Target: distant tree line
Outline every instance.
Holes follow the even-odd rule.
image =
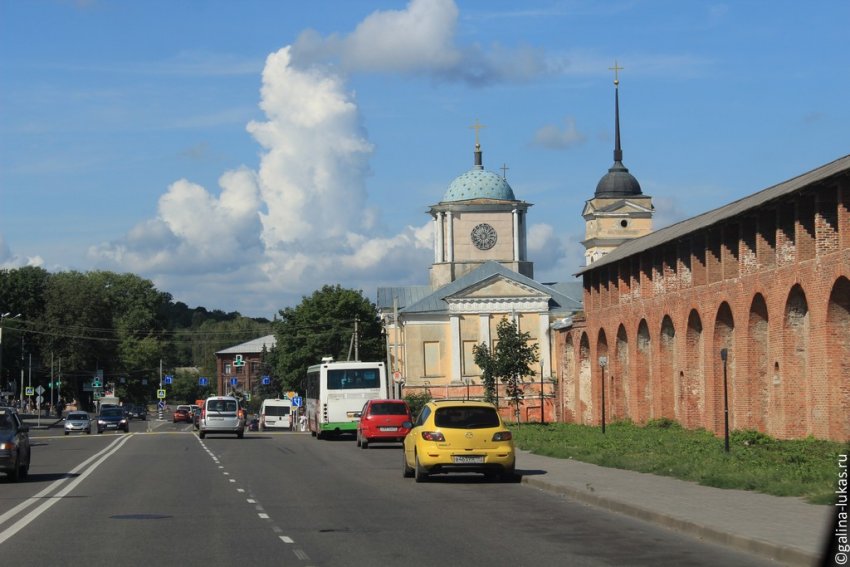
[[[51,273],[39,267],[0,269],[0,389],[20,395],[22,369],[25,384],[47,386],[61,377],[63,397],[91,403],[93,396],[82,387],[101,371],[106,382],[115,383],[119,398],[144,404],[154,399],[161,372],[174,376],[168,391],[169,399],[187,403],[215,392],[216,361],[215,352],[266,335],[275,334],[276,347],[263,353],[262,372],[270,376],[272,383],[255,393],[264,396],[292,390],[302,392],[306,368],[328,355],[338,360],[382,361],[386,358],[385,343],[376,307],[360,291],[329,284],[303,298],[299,306],[282,308],[274,321],[199,307],[191,308],[184,303],[173,301],[171,294],[156,289],[152,282],[136,275],[104,271]],[[200,387],[198,377],[210,377],[210,386]]]
[[[47,386],[61,377],[63,397],[84,400],[92,395],[83,391],[83,384],[102,371],[105,381],[116,383],[118,396],[141,403],[151,400],[160,379],[160,364],[166,374],[180,373],[179,388],[184,399],[193,399],[192,385],[197,385],[197,375],[215,376],[215,351],[271,333],[271,321],[244,317],[237,312],[226,313],[201,307],[191,308],[181,302],[175,302],[169,293],[157,290],[152,282],[136,275],[104,271],[51,273],[37,266],[0,270],[0,389],[20,395],[22,374],[25,385]],[[193,368],[194,372],[180,372],[181,368]]]

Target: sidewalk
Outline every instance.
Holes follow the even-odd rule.
[[[573,460],[545,457],[518,450],[517,469],[522,475],[522,483],[559,494],[590,504],[666,526],[703,539],[758,554],[789,565],[815,565],[820,559],[835,510],[830,506],[811,505],[799,498],[773,496],[747,491],[713,488],[668,477],[598,466]]]

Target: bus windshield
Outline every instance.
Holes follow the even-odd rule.
[[[365,368],[363,369],[340,369],[336,370],[332,369],[327,371],[327,388],[330,390],[373,389],[381,387],[379,369],[375,368]]]

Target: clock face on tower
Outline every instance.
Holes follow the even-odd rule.
[[[482,222],[473,228],[470,236],[473,243],[479,250],[489,250],[497,243],[497,234],[495,229],[490,225]]]

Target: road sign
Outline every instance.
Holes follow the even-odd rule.
[[[158,389],[160,390],[157,390],[157,398],[162,400],[166,398],[166,390],[162,389]]]
[[[238,379],[235,377],[231,377],[230,380],[230,385],[235,386],[239,385],[238,384]]]
[[[157,404],[159,410],[163,410],[165,408],[165,404],[166,405],[164,400],[160,400]]]
[[[44,393],[45,392],[45,388],[44,388],[40,385],[36,388],[36,392],[40,395]]]
[[[200,377],[199,380],[199,385],[204,386],[208,385],[209,381],[210,380],[206,377]]]
[[[294,396],[292,399],[292,405],[295,407],[301,407],[303,402],[303,400],[301,396]]]
[[[173,378],[173,376],[171,375],[166,375],[164,378],[164,383],[168,385],[172,384]]]
[[[44,400],[44,399],[40,394],[38,397],[37,395],[36,401],[38,405],[41,405]]]
[[[28,396],[33,396],[34,394],[34,388],[30,386],[29,386],[25,388],[25,395]]]
[[[270,383],[270,377],[268,376],[262,376],[262,384],[265,385],[269,385]]]
[[[401,376],[402,376],[400,371],[396,371],[394,372],[393,373],[393,378],[394,382],[398,383],[401,382]]]

